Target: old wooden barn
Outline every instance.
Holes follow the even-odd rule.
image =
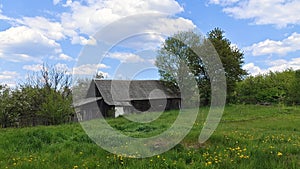
[[[135,113],[149,112],[170,110],[175,109],[179,109],[181,100],[180,95],[176,93],[165,85],[162,81],[156,80],[93,80],[90,85],[85,99],[81,100],[79,104],[75,105],[78,118],[78,120],[88,120],[101,117],[117,117],[120,115]]]

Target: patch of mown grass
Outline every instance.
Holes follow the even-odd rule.
[[[199,112],[198,117],[192,129],[182,142],[167,152],[150,158],[138,159],[129,158],[124,155],[114,155],[104,150],[95,144],[85,133],[78,123],[56,126],[42,126],[30,128],[10,129],[0,129],[0,168],[32,169],[46,168],[44,169],[61,168],[67,169],[84,168],[175,168],[246,168],[299,168],[300,164],[300,107],[259,106],[255,105],[231,105],[226,107],[223,117],[217,129],[210,139],[204,144],[198,144],[198,137],[209,109],[208,107],[201,108]],[[148,137],[156,135],[168,129],[177,118],[178,111],[170,111],[162,114],[159,118],[152,122],[143,124],[135,122],[131,122],[124,117],[113,119],[107,119],[107,122],[114,128],[124,134],[136,137]]]

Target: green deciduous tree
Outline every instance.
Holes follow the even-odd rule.
[[[4,86],[0,86],[0,122],[2,127],[19,126],[51,125],[64,123],[72,121],[74,115],[74,111],[72,106],[72,102],[71,85],[70,87],[71,80],[70,76],[65,69],[61,69],[54,67],[44,65],[40,72],[29,75],[29,77],[25,83],[20,85],[14,89],[10,89]]]
[[[0,122],[2,127],[4,128],[12,126],[18,116],[16,113],[12,113],[13,105],[13,103],[11,99],[12,98],[11,94],[11,90],[6,86],[4,85],[0,85]]]
[[[296,76],[296,72],[290,69],[280,72],[270,72],[266,74],[263,74],[255,76],[250,76],[245,79],[237,84],[237,98],[238,102],[242,103],[251,104],[262,104],[266,103],[279,104],[279,103],[286,104],[297,103],[297,99],[300,93],[296,91],[299,90],[299,83],[297,84]]]
[[[181,88],[180,85],[186,76],[185,74],[188,70],[192,74],[197,82],[197,85],[199,89],[202,105],[208,105],[209,103],[211,90],[210,83],[211,78],[209,76],[208,69],[213,69],[208,66],[214,65],[216,63],[207,63],[214,53],[215,50],[219,55],[224,68],[228,87],[227,91],[229,100],[231,100],[236,86],[236,82],[241,81],[247,73],[246,71],[242,69],[243,59],[243,54],[237,47],[232,47],[230,41],[224,37],[224,33],[221,29],[217,28],[208,33],[208,37],[206,38],[193,31],[181,32],[176,34],[171,37],[167,38],[158,52],[158,55],[155,63],[158,68],[162,80],[166,81],[172,85]],[[216,72],[221,70],[212,70]],[[186,64],[186,67],[182,66]],[[214,50],[212,47],[213,44]]]
[[[232,45],[229,39],[225,38],[224,33],[226,33],[219,28],[215,28],[215,29],[209,32],[208,35],[208,39],[213,45],[219,55],[220,58],[224,67],[225,71],[227,87],[227,96],[228,102],[233,102],[234,96],[234,92],[236,87],[236,83],[242,80],[247,74],[247,72],[243,69],[242,69],[244,55],[242,51],[236,47]]]
[[[293,80],[291,82],[290,89],[289,94],[288,92],[290,98],[289,101],[290,104],[295,104],[300,105],[300,70],[296,70],[294,76]]]

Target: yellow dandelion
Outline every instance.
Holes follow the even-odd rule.
[[[72,169],[77,169],[79,167],[76,165],[72,167],[74,168]]]
[[[213,164],[211,163],[213,162],[209,161],[204,164],[207,166]]]
[[[282,156],[283,155],[280,151],[279,153],[278,151],[277,156]]]

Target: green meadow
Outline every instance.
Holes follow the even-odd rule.
[[[43,126],[24,128],[9,128],[0,130],[0,168],[19,169],[63,169],[126,168],[153,168],[157,169],[166,168],[174,169],[197,168],[217,168],[270,169],[276,168],[281,169],[286,168],[293,169],[300,168],[300,107],[245,105],[229,105],[225,109],[222,119],[217,129],[207,142],[203,144],[198,144],[198,138],[209,108],[200,108],[197,120],[189,134],[176,146],[165,153],[148,158],[137,159],[128,157],[124,154],[120,155],[111,154],[98,146],[90,139],[84,131],[79,123],[75,123],[56,126]],[[164,131],[170,127],[178,115],[177,111],[170,111],[164,113],[156,120],[150,123],[142,124],[128,121],[125,117],[121,117],[114,119],[107,119],[107,122],[114,128],[124,134],[135,137],[148,137],[156,135]],[[130,115],[133,116],[146,116],[145,115]]]

